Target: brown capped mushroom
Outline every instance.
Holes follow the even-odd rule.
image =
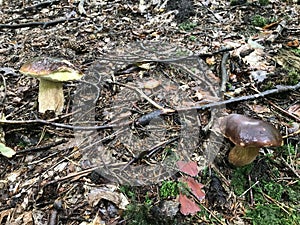
[[[230,139],[236,146],[230,151],[229,156],[229,162],[236,166],[243,166],[249,164],[254,161],[259,152],[260,147],[277,146],[282,146],[282,137],[278,130],[272,125],[264,121],[250,118],[242,115],[236,114],[232,114],[227,116],[221,119],[220,129],[224,136]]]
[[[39,93],[38,97],[39,107],[39,112],[44,113],[48,110],[53,110],[57,114],[61,114],[63,109],[64,103],[63,87],[62,83],[63,81],[76,80],[81,79],[82,75],[69,61],[56,58],[46,57],[38,57],[26,63],[20,68],[20,72],[25,75],[32,76],[30,77],[38,78],[40,82],[39,87]]]

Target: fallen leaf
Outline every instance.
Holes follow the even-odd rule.
[[[202,190],[202,189],[204,186],[204,185],[198,182],[193,178],[189,177],[185,178],[183,178],[182,181],[186,183],[187,183],[188,186],[191,190],[194,195],[200,200],[204,199],[205,198],[205,194]]]
[[[200,207],[192,200],[187,197],[186,195],[180,194],[179,197],[179,201],[181,205],[180,210],[180,212],[184,215],[193,215],[199,211],[200,211]]]
[[[199,169],[198,171],[197,163],[192,161],[189,162],[179,161],[178,160],[177,165],[180,171],[187,174],[191,176],[195,176],[198,175]]]
[[[250,75],[251,75],[253,79],[259,83],[263,82],[267,77],[267,73],[266,71],[256,70],[257,71],[252,71]]]
[[[114,203],[117,206],[121,209],[125,209],[126,207],[129,203],[127,199],[124,194],[120,193],[116,191],[117,188],[113,185],[105,185],[107,186],[99,187],[101,188],[84,186],[86,190],[86,194],[87,200],[90,205],[94,207],[95,206],[99,203],[100,200],[104,199]]]
[[[8,158],[10,158],[14,155],[17,153],[12,149],[8,147],[7,147],[2,143],[0,143],[0,153],[4,156]]]
[[[214,56],[206,58],[206,63],[211,66],[212,65],[216,64],[216,60]]]
[[[159,86],[160,84],[161,86],[161,81],[153,79],[150,80],[145,82],[144,84],[144,88],[149,89],[153,89]]]
[[[270,112],[270,110],[267,106],[252,104],[254,105],[248,105],[248,107],[252,110],[257,113],[261,113]]]
[[[258,42],[254,41],[250,38],[248,40],[248,44],[252,47],[250,48],[259,49],[264,49],[264,46],[260,45]]]
[[[296,39],[295,40],[287,42],[287,46],[290,47],[299,47],[299,41],[300,40]]]
[[[300,117],[300,104],[297,104],[293,105],[288,108],[288,112],[289,112],[299,117]]]

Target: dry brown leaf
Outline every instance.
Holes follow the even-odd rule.
[[[123,194],[116,191],[116,187],[113,185],[108,185],[98,188],[85,186],[87,199],[90,205],[92,206],[96,206],[99,202],[100,200],[104,199],[112,202],[121,209],[125,209],[126,207],[129,203],[127,199]]]
[[[299,47],[299,41],[300,40],[296,39],[295,40],[287,42],[287,46],[290,47]]]
[[[205,194],[202,190],[202,189],[204,186],[204,185],[198,182],[193,178],[189,177],[185,178],[183,178],[182,181],[186,183],[187,183],[188,187],[190,188],[192,192],[199,200],[203,200],[205,198]]]
[[[144,83],[144,88],[149,89],[153,89],[161,85],[161,81],[153,79],[149,80]]]
[[[288,108],[288,112],[289,112],[299,117],[300,117],[300,104],[297,104],[293,105]]]
[[[195,176],[198,175],[199,169],[198,171],[197,163],[192,161],[189,162],[179,161],[178,160],[177,165],[180,171],[187,174],[191,176]]]
[[[259,105],[253,104],[255,105],[248,105],[248,107],[252,110],[257,113],[261,113],[270,112],[270,109],[269,108],[265,106]]]
[[[215,57],[213,56],[211,57],[206,58],[206,63],[209,65],[214,65],[216,62]]]
[[[181,205],[180,210],[180,212],[184,215],[193,215],[199,211],[200,211],[200,207],[192,200],[187,197],[186,195],[180,194],[179,197],[179,201]]]

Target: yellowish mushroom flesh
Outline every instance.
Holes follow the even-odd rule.
[[[39,90],[38,99],[39,107],[39,111],[40,113],[44,113],[48,110],[52,110],[58,115],[62,113],[64,105],[64,100],[63,87],[62,83],[58,82],[49,81],[49,80],[40,79]]]
[[[234,149],[233,147],[229,153],[228,159],[231,164],[235,166],[244,166],[249,164],[252,163],[259,154],[259,149],[261,148],[255,147],[247,147],[235,146]]]

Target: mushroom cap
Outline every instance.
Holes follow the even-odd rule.
[[[242,115],[236,114],[231,114],[223,118],[221,122],[220,127],[221,132],[235,144],[239,146],[246,147],[259,147],[272,146],[282,146],[282,137],[279,131],[271,124],[264,121],[250,118]]]
[[[63,59],[47,57],[37,57],[27,62],[20,68],[20,72],[25,75],[27,75],[36,78],[52,81],[56,82],[60,82],[72,80],[76,80],[80,79],[83,75],[82,73],[75,69],[74,65],[68,61]]]

